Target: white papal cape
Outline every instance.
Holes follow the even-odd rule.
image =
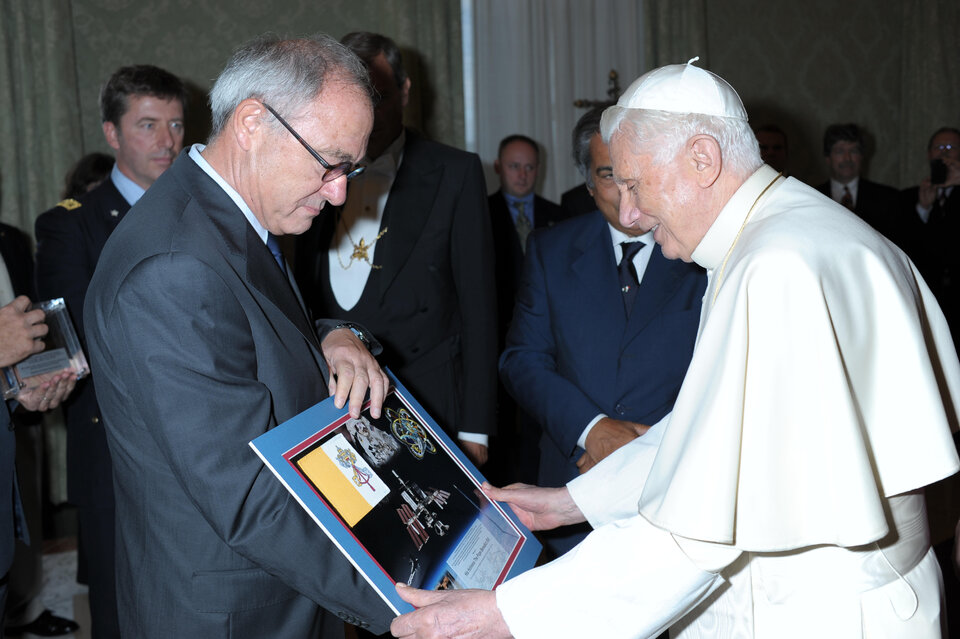
[[[680,637],[899,637],[915,639],[941,637],[942,580],[931,549],[921,488],[951,474],[960,467],[950,431],[957,429],[960,367],[945,320],[931,292],[905,255],[846,209],[807,186],[764,165],[731,198],[692,255],[709,275],[696,350],[670,418],[569,485],[570,493],[596,530],[569,555],[500,586],[497,602],[515,636],[654,636],[667,625]]]

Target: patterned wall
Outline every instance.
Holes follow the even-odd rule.
[[[903,14],[916,0],[877,2],[873,0],[810,0],[806,3],[784,0],[706,0],[708,52],[704,64],[730,81],[742,95],[754,124],[776,122],[786,130],[790,139],[791,173],[816,184],[826,178],[821,151],[822,132],[829,123],[855,121],[870,135],[868,177],[902,188],[916,183],[924,170],[926,132],[917,139],[902,139]],[[462,147],[463,129],[459,2],[452,0],[276,0],[268,3],[258,0],[73,0],[76,54],[86,150],[105,149],[96,108],[97,88],[116,67],[135,62],[156,63],[187,79],[197,96],[188,114],[188,142],[204,139],[207,130],[205,94],[230,52],[241,42],[265,31],[296,35],[323,30],[337,37],[357,28],[378,31],[393,36],[404,50],[414,86],[406,121],[442,141]],[[930,121],[929,132],[941,125],[958,123]]]
[[[822,156],[822,132],[830,123],[857,122],[869,135],[867,176],[874,180],[903,188],[910,184],[898,184],[900,154],[922,157],[926,140],[900,140],[901,32],[901,2],[810,0],[803,2],[755,2],[751,0],[708,1],[707,6],[708,44],[711,69],[731,82],[741,95],[754,125],[775,123],[788,133],[791,173],[814,184],[827,179]]]
[[[404,52],[405,64],[414,83],[406,120],[441,141],[462,145],[462,81],[459,22],[459,3],[442,0],[397,0],[385,3],[378,0],[272,0],[150,0],[72,0],[78,78],[86,150],[107,150],[101,131],[97,103],[99,87],[115,69],[126,64],[149,63],[165,68],[186,80],[193,93],[187,115],[187,143],[204,140],[209,129],[206,94],[232,51],[240,44],[266,31],[290,37],[325,32],[337,38],[357,29],[383,33],[393,38]],[[423,108],[426,103],[443,112],[435,117]]]

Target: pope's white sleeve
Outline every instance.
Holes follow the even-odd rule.
[[[608,523],[636,515],[638,511],[637,505],[658,449],[663,431],[669,421],[669,413],[644,434],[612,453],[586,473],[566,484],[571,496],[592,526],[597,528]]]
[[[497,605],[514,637],[521,639],[540,637],[584,637],[602,635],[606,638],[654,637],[679,619],[724,582],[718,573],[702,569],[683,551],[671,533],[655,527],[637,514],[630,519],[612,523],[595,530],[580,544],[561,558],[509,580],[496,589]],[[741,554],[737,549],[684,540],[685,545],[694,544],[698,553],[717,569],[735,560]]]

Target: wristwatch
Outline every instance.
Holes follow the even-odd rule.
[[[342,329],[349,329],[363,344],[369,352],[371,349],[371,342],[368,336],[364,332],[362,328],[355,324],[350,322],[342,322],[335,326],[333,330]]]

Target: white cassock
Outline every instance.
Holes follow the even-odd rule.
[[[671,636],[689,638],[889,637],[917,639],[942,636],[942,581],[930,544],[922,488],[960,468],[950,430],[957,428],[960,367],[945,320],[932,294],[906,256],[839,204],[764,165],[736,191],[692,255],[709,273],[697,345],[672,415],[567,487],[596,531],[566,556],[499,586],[496,602],[516,637],[647,637],[672,625]]]

